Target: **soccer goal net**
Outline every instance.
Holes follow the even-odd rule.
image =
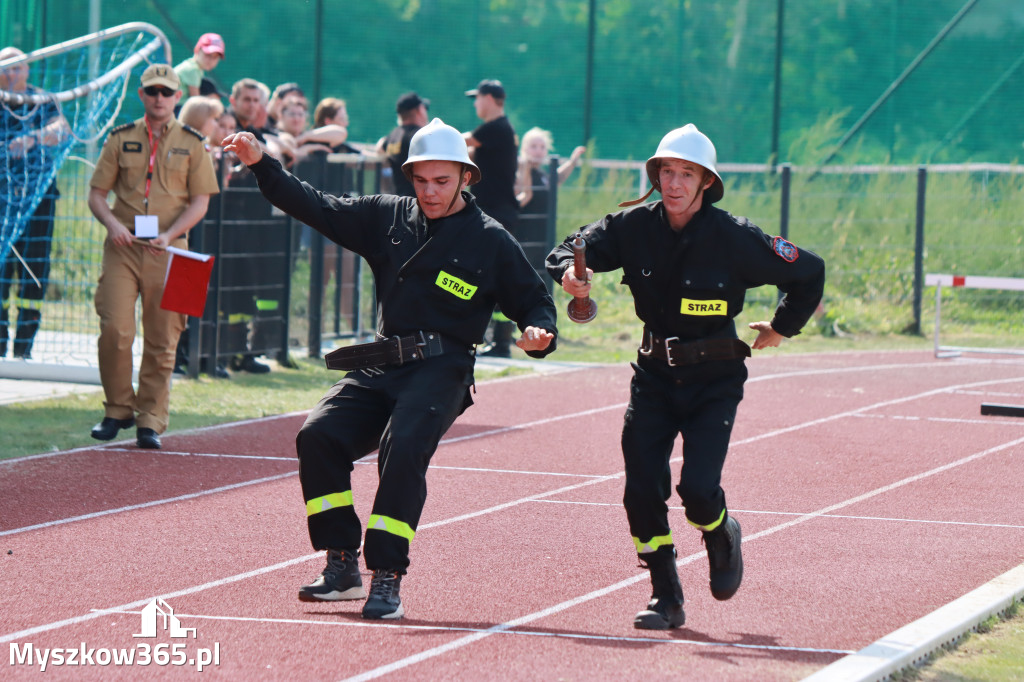
[[[98,382],[96,363],[97,324],[92,302],[102,260],[102,228],[93,219],[87,205],[89,177],[104,136],[118,118],[132,84],[150,62],[171,63],[171,50],[166,36],[154,26],[139,22],[119,26],[27,53],[10,46],[0,51],[0,246],[2,310],[0,316],[0,377]]]

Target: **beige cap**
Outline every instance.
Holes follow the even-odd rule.
[[[180,89],[180,81],[175,71],[170,65],[164,64],[152,64],[146,68],[141,77],[141,82],[143,87],[150,86],[163,86],[174,89]]]

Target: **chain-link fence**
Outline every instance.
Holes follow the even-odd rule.
[[[484,78],[501,78],[508,92],[507,111],[517,131],[539,126],[551,131],[561,154],[591,140],[600,158],[645,158],[668,129],[693,121],[716,142],[720,162],[820,164],[842,142],[837,162],[1015,162],[1021,155],[1024,138],[1024,5],[1018,0],[725,0],[710,2],[675,0],[369,0],[361,3],[338,0],[266,0],[241,6],[193,0],[78,0],[70,12],[67,0],[1,0],[0,41],[29,50],[127,21],[146,21],[161,27],[172,40],[175,63],[190,56],[197,37],[210,30],[225,36],[227,58],[210,74],[226,90],[241,77],[253,77],[269,85],[297,81],[312,100],[332,96],[348,100],[351,139],[374,142],[392,128],[396,96],[411,89],[432,100],[431,113],[465,131],[479,123],[463,93]]]

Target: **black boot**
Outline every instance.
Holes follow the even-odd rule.
[[[638,629],[663,630],[682,626],[685,622],[685,614],[683,608],[684,598],[676,567],[674,547],[663,547],[654,552],[640,555],[641,564],[650,571],[653,590],[652,595],[646,609],[638,613],[634,619],[634,627]]]
[[[737,521],[730,516],[727,516],[715,530],[703,532],[703,539],[709,559],[710,581],[711,593],[715,599],[723,601],[732,597],[741,585],[743,570],[741,547],[741,529]]]
[[[27,308],[19,308],[19,316],[16,329],[16,334],[13,347],[13,357],[31,359],[31,352],[35,337],[40,325],[41,311]]]

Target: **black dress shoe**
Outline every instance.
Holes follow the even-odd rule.
[[[129,428],[135,424],[134,418],[122,419],[117,419],[109,417],[104,417],[102,421],[94,426],[91,431],[91,437],[98,440],[105,441],[111,440],[117,436],[119,430]]]
[[[142,427],[137,428],[137,445],[139,448],[150,449],[161,449],[161,444],[158,435],[153,429]]]
[[[239,371],[243,371],[254,374],[264,374],[271,371],[270,366],[257,361],[254,355],[247,354],[239,358],[235,358],[232,363],[232,369]]]

